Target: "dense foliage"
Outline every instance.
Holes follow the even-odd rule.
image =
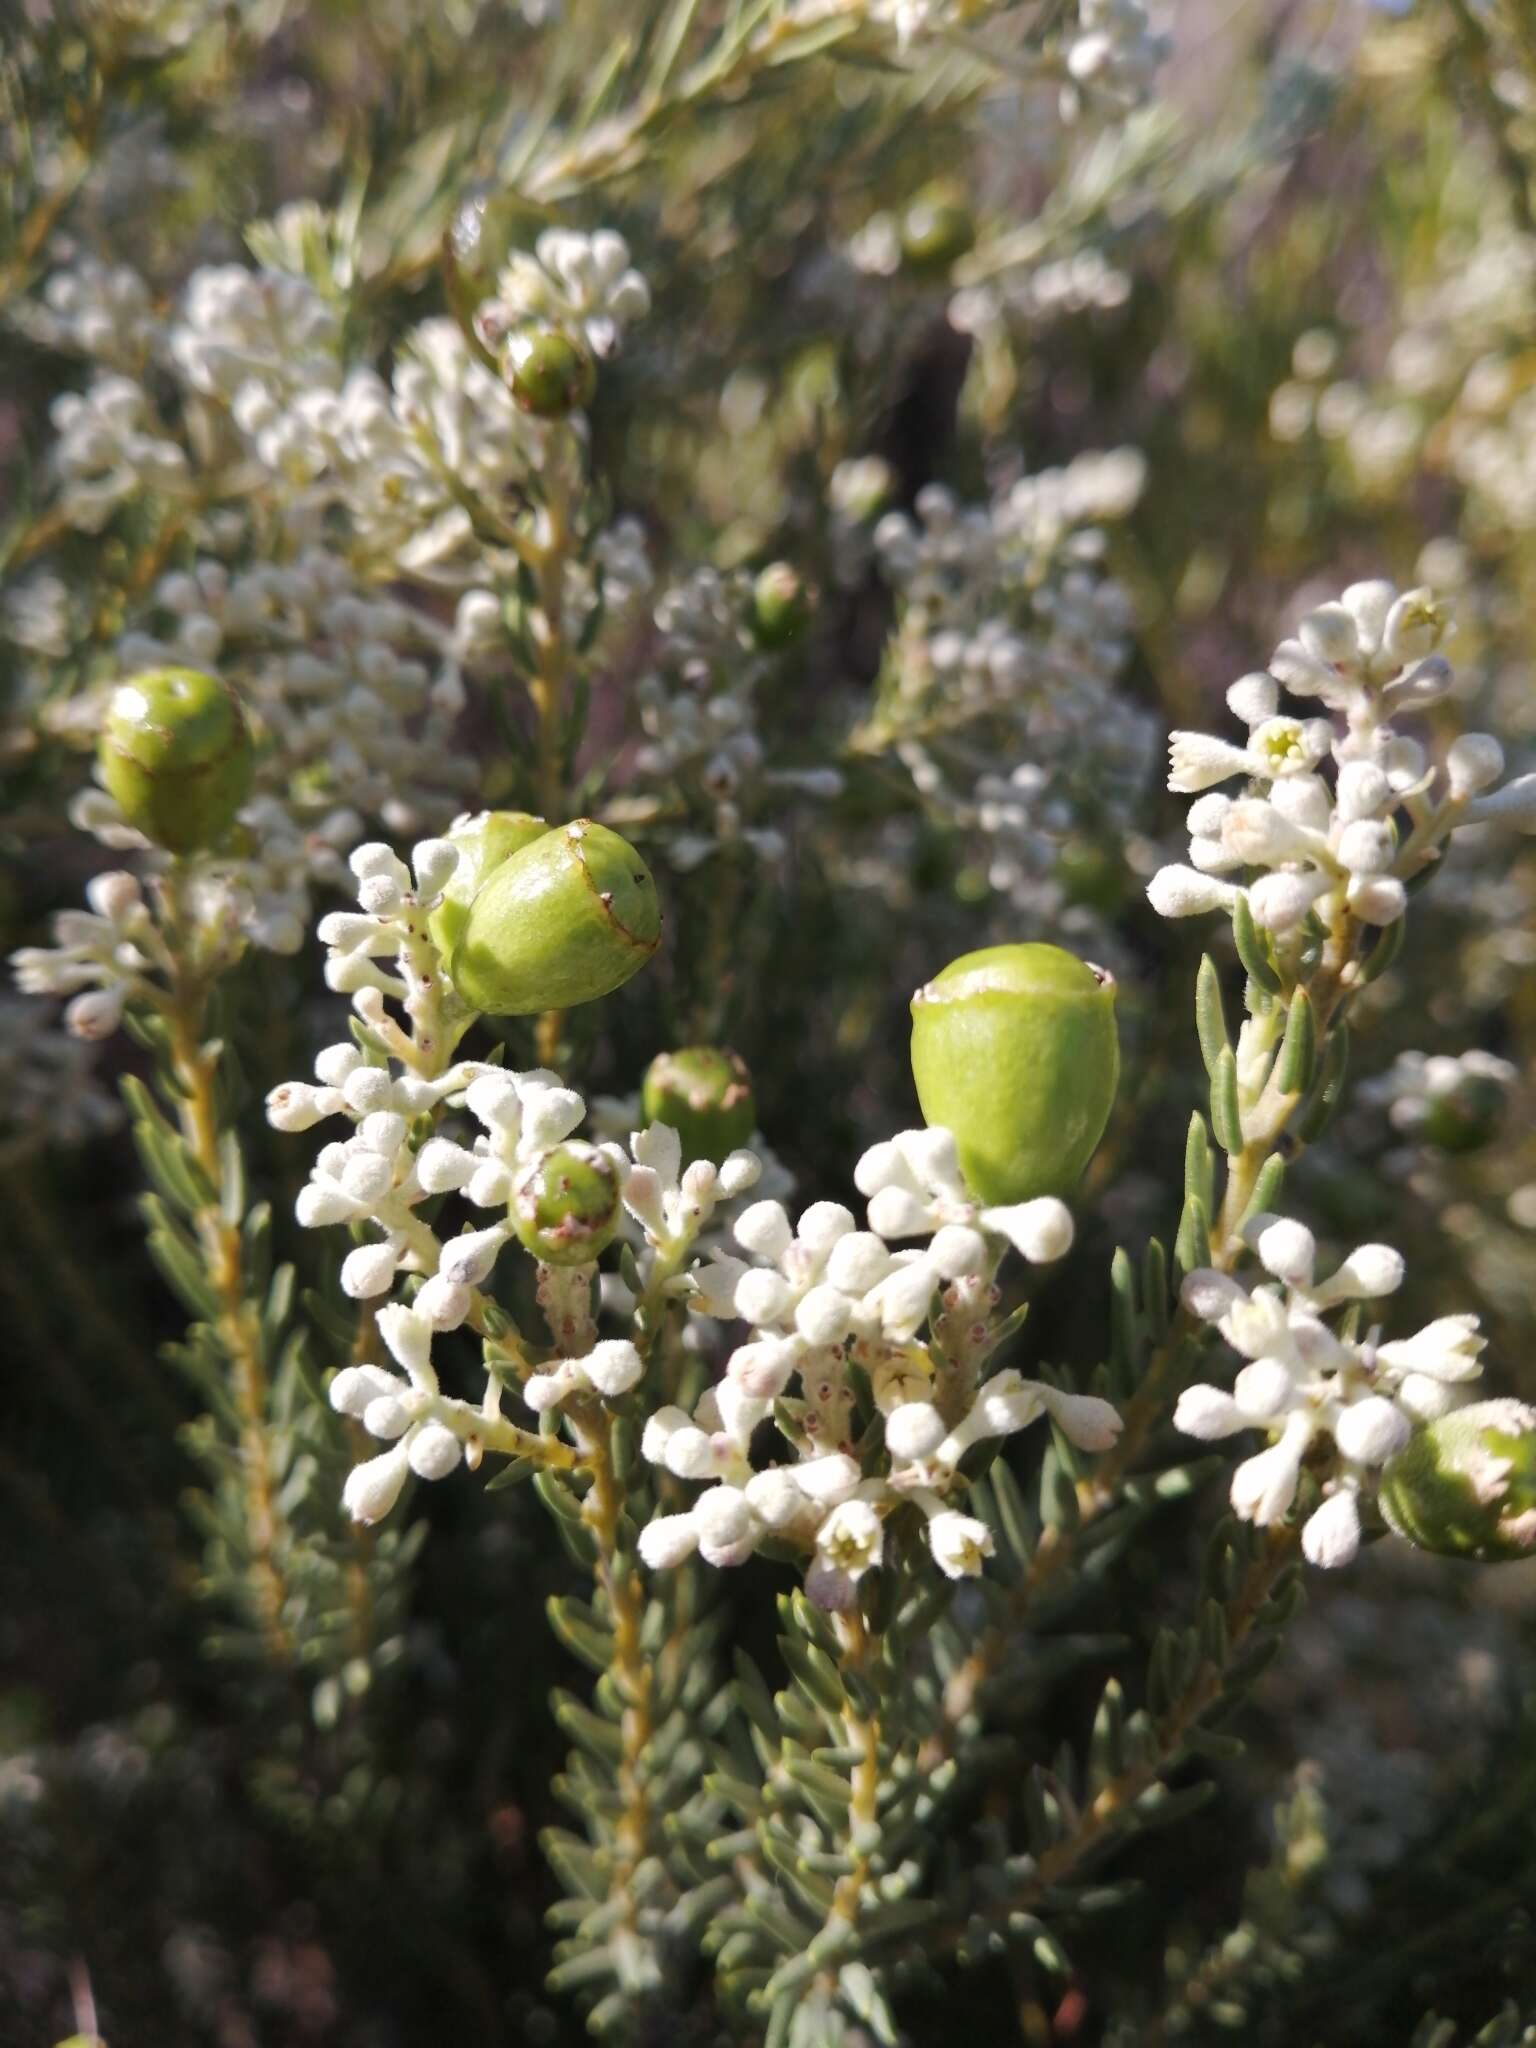
[[[0,769],[13,994],[0,998],[6,1404],[0,1463],[0,2042],[762,2044],[1469,2044],[1536,2042],[1536,1366],[1536,695],[1536,30],[1523,0],[1196,0],[1159,19],[1136,0],[250,0],[15,0],[0,22]]]

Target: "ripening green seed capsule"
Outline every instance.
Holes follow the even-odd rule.
[[[236,695],[218,679],[193,669],[163,668],[132,677],[114,690],[97,748],[101,779],[131,826],[169,851],[183,853],[211,846],[224,836],[250,788],[253,769],[253,750],[247,723]]]
[[[494,1015],[524,1014],[579,1005],[616,990],[644,964],[659,945],[661,917],[654,882],[639,854],[620,835],[587,819],[542,833],[495,868],[476,894],[449,968],[458,993],[477,1010]]]
[[[524,1173],[513,1190],[509,1213],[517,1236],[526,1249],[547,1264],[566,1266],[591,1263],[611,1241],[617,1228],[620,1206],[620,1182],[617,1168],[608,1154],[577,1139],[545,1151]]]
[[[987,1203],[1009,1204],[1047,1194],[1064,1195],[1076,1184],[1101,1137],[1115,1096],[1119,1067],[1114,978],[1055,946],[1037,943],[996,946],[959,957],[912,997],[912,1067],[925,1121],[954,1132],[964,1175],[975,1195]]]
[[[678,1133],[686,1162],[702,1159],[719,1165],[730,1152],[747,1144],[755,1130],[756,1110],[748,1069],[737,1054],[721,1047],[688,1047],[657,1055],[648,1068],[641,1088],[644,1121],[665,1123]]]
[[[429,919],[429,933],[443,958],[448,958],[462,935],[472,901],[490,874],[509,857],[550,829],[544,820],[526,813],[509,811],[485,811],[456,820],[446,837],[460,852],[459,863]]]
[[[1518,1560],[1536,1555],[1536,1408],[1511,1399],[1493,1399],[1457,1409],[1424,1425],[1383,1468],[1378,1503],[1391,1529],[1417,1547],[1436,1554],[1485,1562]]]
[[[755,578],[752,601],[752,630],[757,643],[766,649],[777,650],[792,643],[803,631],[809,620],[811,611],[809,596],[798,572],[787,562],[780,561],[768,564]]]
[[[1508,1090],[1490,1075],[1464,1075],[1453,1090],[1432,1098],[1419,1134],[1429,1143],[1449,1154],[1460,1155],[1481,1149],[1497,1137],[1508,1103]]]
[[[504,358],[514,400],[522,410],[540,418],[560,418],[589,405],[597,387],[594,359],[582,343],[561,328],[539,324],[514,329],[504,344]]]
[[[908,268],[919,273],[942,272],[974,246],[975,226],[962,189],[952,181],[938,180],[924,187],[914,196],[902,217],[899,230],[902,254]]]

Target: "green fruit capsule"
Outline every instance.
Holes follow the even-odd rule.
[[[215,845],[229,829],[252,784],[253,748],[245,717],[235,694],[217,678],[192,669],[166,668],[143,673],[119,685],[112,695],[97,749],[101,779],[132,827],[171,852],[185,853]]]
[[[581,1141],[569,1141],[542,1154],[523,1175],[514,1188],[509,1212],[516,1234],[526,1249],[546,1264],[572,1266],[592,1263],[615,1236],[620,1210],[620,1182],[617,1168],[607,1153]]]
[[[1383,1468],[1378,1498],[1386,1522],[1400,1536],[1426,1552],[1484,1562],[1519,1560],[1536,1555],[1536,1408],[1511,1399],[1493,1399],[1457,1409],[1424,1425]]]
[[[653,878],[635,849],[618,834],[589,820],[579,820],[541,834],[495,868],[473,899],[463,931],[450,962],[450,975],[461,996],[478,1011],[495,1015],[525,1014],[580,1005],[616,990],[644,965],[659,944],[661,917]]]
[[[948,1127],[956,1137],[962,1169],[971,1190],[986,1203],[1009,1204],[1048,1194],[1064,1195],[1076,1184],[1101,1137],[1114,1100],[1119,1068],[1114,978],[1054,946],[1036,943],[996,946],[959,957],[912,998],[912,1068],[919,1100],[927,1124]]]
[[[943,272],[974,246],[975,226],[961,187],[949,181],[936,181],[916,193],[899,223],[902,255],[908,268],[922,275]]]
[[[430,936],[444,958],[449,958],[462,935],[472,900],[491,873],[507,859],[550,829],[544,820],[522,812],[486,811],[456,819],[446,838],[459,850],[460,861],[428,923]]]
[[[665,1123],[678,1133],[686,1162],[702,1159],[719,1165],[730,1152],[748,1144],[755,1128],[756,1109],[748,1070],[738,1055],[726,1049],[706,1046],[661,1053],[649,1065],[642,1086],[642,1107],[645,1123]]]
[[[592,356],[584,346],[561,328],[533,324],[513,330],[504,344],[504,358],[514,400],[522,410],[540,418],[561,418],[590,404],[596,389],[596,371]]]
[[[765,649],[776,650],[791,644],[804,630],[810,618],[810,600],[803,581],[791,564],[780,561],[768,564],[754,580],[752,602],[752,630],[757,643]]]
[[[1459,1155],[1474,1152],[1489,1144],[1498,1134],[1508,1102],[1508,1090],[1503,1083],[1489,1075],[1471,1074],[1462,1078],[1454,1090],[1432,1097],[1420,1133],[1426,1141],[1448,1154]]]

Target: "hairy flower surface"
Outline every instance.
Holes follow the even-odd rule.
[[[1339,1566],[1354,1558],[1362,1534],[1358,1498],[1372,1495],[1381,1466],[1406,1445],[1417,1424],[1450,1411],[1479,1375],[1482,1344],[1475,1315],[1441,1318],[1410,1339],[1383,1342],[1378,1327],[1359,1338],[1351,1333],[1357,1303],[1395,1292],[1403,1280],[1403,1260],[1387,1246],[1368,1244],[1354,1250],[1325,1281],[1315,1278],[1317,1247],[1310,1230],[1288,1218],[1262,1217],[1249,1228],[1253,1247],[1270,1280],[1249,1288],[1226,1274],[1201,1268],[1185,1277],[1183,1305],[1202,1321],[1213,1323],[1244,1361],[1229,1392],[1207,1383],[1188,1387],[1180,1397],[1174,1419],[1179,1430],[1202,1439],[1221,1439],[1253,1428],[1269,1435],[1270,1447],[1238,1464],[1231,1481],[1231,1503],[1241,1518],[1265,1526],[1284,1520],[1296,1500],[1304,1466],[1316,1467],[1326,1496],[1302,1528],[1303,1550],[1314,1565]]]

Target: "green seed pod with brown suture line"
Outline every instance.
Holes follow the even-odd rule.
[[[738,1054],[723,1048],[705,1046],[684,1048],[658,1055],[647,1069],[642,1086],[642,1111],[646,1123],[664,1122],[678,1133],[686,1162],[703,1159],[719,1165],[729,1153],[747,1144],[755,1128],[756,1110],[749,1074]]]
[[[962,1171],[973,1192],[986,1203],[1005,1204],[1071,1192],[1102,1137],[1117,1088],[1119,1065],[1113,977],[1053,945],[1017,943],[961,955],[912,998],[912,1069],[923,1116],[929,1125],[947,1127],[956,1137]]]
[[[616,990],[644,965],[659,945],[661,916],[653,878],[635,849],[618,834],[587,819],[543,833],[495,868],[475,896],[449,967],[457,991],[473,1008],[491,1015],[525,1014],[580,1005]]]
[[[1481,1562],[1521,1560],[1536,1555],[1536,1408],[1511,1399],[1493,1399],[1457,1409],[1424,1425],[1383,1468],[1378,1498],[1385,1520],[1398,1535],[1424,1551]]]
[[[503,862],[549,830],[546,821],[526,813],[509,811],[485,811],[456,820],[446,836],[460,854],[459,864],[444,891],[441,901],[429,918],[429,933],[443,958],[449,958],[462,935],[473,899],[490,875]]]
[[[504,360],[514,400],[523,411],[542,419],[561,418],[590,404],[596,389],[596,370],[592,356],[585,346],[562,328],[533,324],[513,330],[504,344]]]
[[[251,786],[254,753],[246,719],[236,695],[218,679],[194,669],[164,668],[135,676],[114,690],[97,748],[101,779],[132,827],[171,852],[186,853],[215,845],[228,831]]]
[[[517,1236],[526,1249],[546,1264],[569,1266],[591,1263],[614,1238],[620,1211],[620,1181],[617,1167],[606,1151],[574,1139],[545,1152],[524,1172],[513,1190],[510,1213]]]

